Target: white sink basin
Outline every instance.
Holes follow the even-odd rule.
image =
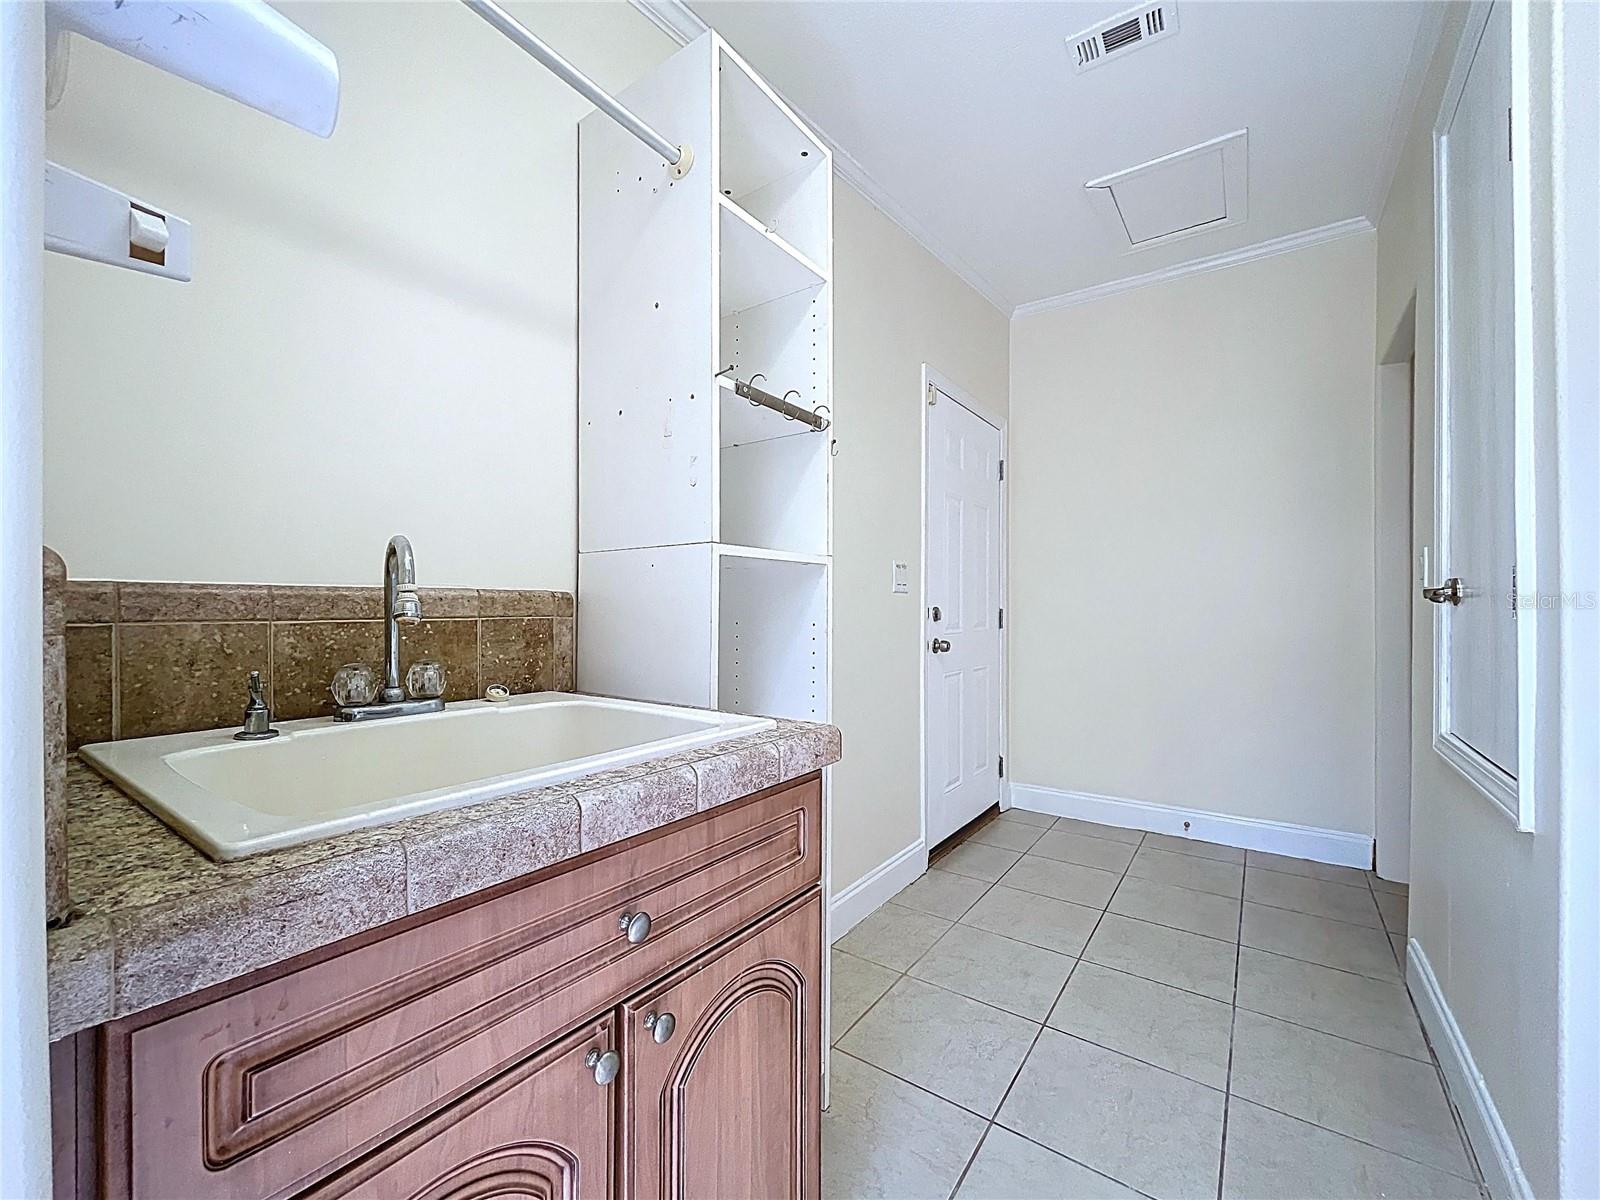
[[[499,703],[473,701],[450,704],[443,712],[348,724],[320,718],[281,723],[279,738],[260,742],[235,741],[231,729],[101,743],[82,747],[81,756],[215,860],[228,860],[483,800],[773,728],[772,720],[637,702],[540,692]]]

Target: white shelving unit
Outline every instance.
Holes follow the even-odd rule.
[[[831,429],[819,432],[734,394],[733,376],[831,418],[831,161],[827,150],[714,32],[684,48],[618,97],[644,119],[693,145],[698,160],[684,179],[674,181],[651,152],[599,113],[580,122],[580,434],[578,683],[585,690],[767,715],[824,720],[829,717],[829,624],[831,608]]]

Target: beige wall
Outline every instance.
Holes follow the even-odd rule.
[[[844,733],[845,756],[833,773],[833,883],[836,892],[916,841],[920,832],[919,688],[921,623],[915,582],[910,595],[891,594],[891,562],[905,561],[914,582],[921,572],[921,367],[927,362],[990,408],[1004,413],[1007,399],[1007,319],[846,184],[835,187],[835,387],[839,412],[835,486],[833,717]]]
[[[431,585],[572,588],[575,575],[576,124],[588,105],[457,4],[283,3],[282,10],[337,52],[343,83],[337,132],[326,142],[80,38],[73,41],[65,99],[48,117],[48,155],[187,217],[194,225],[194,282],[180,285],[52,255],[46,270],[46,535],[76,577],[363,584],[377,579],[386,538],[402,530],[415,542],[421,579]],[[620,88],[667,56],[675,47],[630,6],[620,3],[510,6],[606,86]]]
[[[1518,833],[1498,808],[1468,783],[1432,749],[1433,689],[1433,606],[1414,601],[1411,874],[1409,934],[1426,956],[1487,1086],[1535,1195],[1558,1195],[1558,977],[1557,927],[1560,796],[1554,787],[1539,797],[1538,833]],[[1450,16],[1378,228],[1376,356],[1382,359],[1415,296],[1416,354],[1414,545],[1433,542],[1434,503],[1435,377],[1432,131],[1461,26],[1460,10]],[[1487,1167],[1491,1146],[1475,1144]]]
[[[1017,320],[1012,328],[1010,624],[1010,755],[1014,782],[1364,834],[1373,823],[1373,237],[1368,234]]]

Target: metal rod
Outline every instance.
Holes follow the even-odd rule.
[[[461,0],[466,6],[657,153],[670,165],[677,166],[684,155],[683,149],[668,140],[601,88],[581,71],[515,19],[493,0]]]
[[[816,431],[822,431],[828,428],[830,421],[818,413],[773,395],[754,385],[734,378],[733,382],[735,394],[754,403],[809,426]]]

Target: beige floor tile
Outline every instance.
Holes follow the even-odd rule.
[[[1430,1064],[1243,1010],[1236,1012],[1231,1088],[1233,1094],[1445,1171],[1470,1178],[1470,1168],[1436,1069]]]
[[[891,903],[884,905],[864,919],[834,944],[836,948],[899,972],[905,971],[952,926],[953,921]]]
[[[1193,838],[1155,833],[1147,833],[1142,845],[1175,853],[1183,853],[1230,863],[1243,864],[1245,860],[1245,851],[1236,847],[1226,846]]]
[[[1052,1148],[1097,1171],[1158,1199],[1188,1200],[1215,1194],[1221,1148],[1224,1093],[1048,1028],[1044,1030],[996,1119],[1001,1125]]]
[[[1128,869],[1130,875],[1172,885],[1237,899],[1241,894],[1244,866],[1185,854],[1178,854],[1144,845],[1140,847]]]
[[[910,969],[911,976],[1038,1022],[1043,1022],[1075,965],[1075,958],[960,923],[951,929]]]
[[[1398,1197],[1407,1200],[1479,1200],[1480,1193],[1475,1183],[1235,1097],[1230,1103],[1223,1180],[1222,1200],[1282,1200],[1286,1197]]]
[[[1399,979],[1379,980],[1246,947],[1240,951],[1237,996],[1237,1006],[1431,1063],[1431,1057],[1407,991]]]
[[[1211,938],[1109,913],[1102,920],[1083,953],[1084,960],[1231,1003],[1234,987],[1236,946]]]
[[[1407,932],[1408,922],[1408,897],[1385,892],[1375,894],[1376,903],[1385,928],[1388,932],[1403,934]]]
[[[1020,852],[974,842],[966,842],[952,848],[937,859],[935,865],[940,869],[990,882],[996,881],[1021,858]]]
[[[1388,940],[1381,931],[1284,909],[1246,902],[1243,913],[1242,939],[1243,945],[1381,979],[1393,979],[1399,976],[1395,958]]]
[[[1407,940],[1406,935],[1391,932],[1388,936],[1396,958],[1398,967],[1402,976],[1406,975],[1407,951]]]
[[[1031,853],[1043,857],[1120,873],[1126,869],[1136,850],[1129,844],[1085,835],[1062,829],[1056,829],[1045,833],[1031,849]]]
[[[1105,908],[1121,876],[1115,873],[1044,858],[1030,854],[1023,857],[1002,879],[1003,885],[1020,890],[1097,908]]]
[[[1376,928],[1383,928],[1371,891],[1365,886],[1357,887],[1259,868],[1247,867],[1244,891],[1244,900]]]
[[[949,1195],[984,1131],[985,1121],[847,1054],[834,1052],[830,1075],[830,1105],[822,1119],[822,1193],[831,1200],[906,1200],[910,1197],[943,1197]]]
[[[831,978],[830,1019],[832,1039],[836,1042],[889,988],[900,977],[898,972],[834,948],[831,954]]]
[[[991,1126],[956,1195],[956,1200],[1064,1200],[1140,1200],[1140,1194],[1067,1158],[999,1126]]]
[[[1048,1026],[1220,1089],[1226,1086],[1232,1019],[1231,1005],[1086,962],[1079,964],[1048,1018]]]
[[[1109,911],[1231,942],[1238,941],[1240,913],[1239,899],[1200,892],[1129,875],[1122,880],[1109,906]]]
[[[929,870],[893,898],[894,903],[952,920],[957,919],[977,902],[990,885],[985,881],[935,868]]]
[[[1249,866],[1354,886],[1360,886],[1366,883],[1366,873],[1359,869],[1259,851],[1252,850],[1247,853],[1246,861]]]
[[[985,822],[970,833],[967,840],[1018,852],[1026,852],[1046,833],[1045,828],[1016,821],[997,818]]]
[[[903,978],[838,1042],[840,1049],[981,1115],[990,1116],[999,1104],[1039,1029],[1036,1023],[915,979]]]
[[[1017,821],[1043,829],[1050,829],[1056,822],[1056,818],[1051,815],[1013,807],[1002,811],[998,818],[1002,820]]]
[[[1143,831],[1106,825],[1069,817],[1061,817],[1055,821],[1054,828],[1062,830],[1138,846],[1146,836]]]
[[[1013,889],[1002,883],[993,886],[961,919],[960,924],[969,925],[1071,956],[1077,956],[1082,950],[1100,917],[1099,909]]]
[[[1409,888],[1407,884],[1385,879],[1370,871],[1367,875],[1368,881],[1373,890],[1380,893],[1385,892],[1402,896],[1408,896]]]

